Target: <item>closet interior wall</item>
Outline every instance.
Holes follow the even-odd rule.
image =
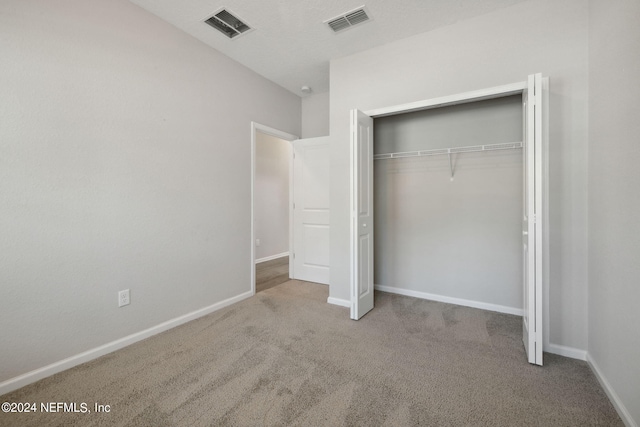
[[[478,306],[519,314],[522,309],[522,167],[522,149],[458,153],[452,157],[453,180],[448,155],[374,160],[375,285],[381,289],[431,298],[438,297],[471,301]],[[374,154],[517,142],[523,141],[522,97],[518,95],[379,118],[374,121]]]

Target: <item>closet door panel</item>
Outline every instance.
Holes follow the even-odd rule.
[[[358,110],[351,110],[351,117],[351,246],[351,319],[358,320],[373,308],[374,300],[373,265],[373,125],[373,119]]]
[[[541,74],[528,76],[528,87],[523,93],[524,122],[523,127],[523,190],[524,194],[523,203],[523,339],[529,363],[542,365],[542,244],[541,240],[542,234],[542,82]]]

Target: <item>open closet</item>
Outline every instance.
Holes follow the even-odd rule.
[[[521,247],[522,177],[522,96],[513,96],[383,117],[374,121],[374,281],[376,289],[418,297],[514,314],[522,315],[522,262]]]
[[[523,339],[530,363],[542,364],[542,336],[543,224],[543,205],[545,162],[542,151],[543,123],[543,80],[541,75],[532,75],[524,82],[400,106],[365,112],[352,110],[352,174],[351,317],[357,320],[373,307],[373,289],[474,307],[523,316]]]

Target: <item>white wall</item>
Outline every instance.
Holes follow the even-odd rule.
[[[251,120],[294,134],[300,134],[301,99],[125,0],[5,0],[0,3],[0,100],[0,237],[0,286],[3,294],[0,300],[0,382],[188,313],[250,291],[251,250]],[[117,308],[117,290],[131,289],[131,306]]]
[[[374,265],[375,284],[387,290],[411,291],[426,294],[431,298],[446,297],[473,301],[482,307],[518,314],[522,308],[522,149],[458,154],[453,156],[454,176],[452,181],[448,155],[374,161],[375,260]],[[384,153],[514,142],[522,140],[522,96],[514,96],[492,100],[379,118],[374,121],[375,153]]]
[[[256,246],[255,256],[257,260],[288,252],[289,248],[289,165],[291,154],[291,142],[256,131],[255,173],[254,202],[255,237],[260,240],[260,246]]]
[[[330,131],[329,122],[330,97],[329,92],[324,92],[310,95],[302,98],[302,138],[310,138],[315,137],[328,136]]]
[[[365,110],[395,105],[511,83],[524,81],[529,73],[541,72],[551,78],[550,109],[550,258],[549,309],[551,343],[583,350],[587,348],[586,222],[587,104],[587,41],[588,11],[587,4],[579,0],[554,1],[536,0],[523,3],[357,54],[331,61],[331,100],[332,171],[331,298],[349,300],[349,108]]]
[[[613,2],[590,1],[589,77],[589,352],[590,360],[610,386],[636,426],[640,425],[640,335],[638,328],[640,317],[638,306],[640,299],[640,188],[640,117],[638,77],[640,73],[640,2],[633,0],[621,0]]]

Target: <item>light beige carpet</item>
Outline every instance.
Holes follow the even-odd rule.
[[[328,287],[291,280],[230,307],[1,397],[2,402],[86,402],[91,410],[95,402],[111,406],[111,413],[0,414],[0,426],[216,426],[221,425],[244,426],[527,426],[594,426],[623,425],[586,363],[545,353],[545,367],[530,366],[526,361],[521,340],[521,321],[519,317],[377,292],[375,309],[358,322],[349,320],[348,309],[327,304]]]

